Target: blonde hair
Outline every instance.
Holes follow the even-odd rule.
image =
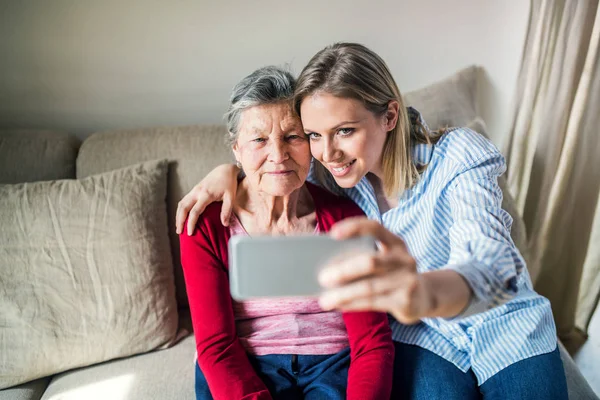
[[[435,138],[419,121],[412,125],[397,85],[384,61],[374,52],[362,45],[354,43],[336,43],[321,50],[310,60],[299,76],[294,94],[294,109],[300,116],[300,105],[305,98],[319,91],[325,92],[337,97],[360,100],[366,108],[378,116],[385,114],[391,101],[397,101],[399,105],[398,120],[396,125],[388,134],[382,151],[383,185],[386,196],[395,196],[414,185],[419,177],[419,167],[413,163],[411,149],[413,143],[431,143]],[[325,169],[318,163],[314,163],[321,168],[317,172],[317,177],[323,176]]]

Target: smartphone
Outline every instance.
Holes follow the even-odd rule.
[[[233,298],[238,301],[268,297],[294,297],[298,296],[307,297],[317,296],[322,289],[318,282],[318,273],[325,265],[336,257],[347,256],[359,253],[376,251],[376,241],[370,236],[342,240],[337,240],[327,235],[282,236],[264,236],[254,237],[239,235],[231,237],[229,241],[229,265],[230,291]]]

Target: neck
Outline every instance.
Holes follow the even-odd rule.
[[[386,196],[383,182],[382,178],[378,176],[375,173],[371,172],[367,174],[367,178],[373,187],[381,214],[398,205],[398,201],[396,197],[391,198]]]
[[[382,177],[375,172],[372,171],[366,174],[367,178],[371,184],[377,197],[381,197],[379,196],[385,197],[385,194]]]
[[[240,184],[236,201],[237,205],[245,211],[253,215],[256,221],[259,221],[264,228],[271,228],[279,226],[288,226],[293,222],[304,216],[312,211],[309,199],[310,195],[304,185],[285,196],[273,196],[249,187],[247,182],[244,179]]]
[[[371,182],[371,179],[368,177],[372,175],[375,177],[381,182],[383,182],[384,173],[383,172],[383,164],[381,159],[380,162],[370,170],[367,176]]]

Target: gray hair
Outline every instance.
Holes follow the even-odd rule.
[[[230,146],[236,142],[239,131],[239,122],[243,111],[254,106],[277,103],[283,101],[292,101],[296,81],[292,74],[283,68],[275,66],[266,66],[256,70],[236,84],[232,92],[230,99],[230,104],[228,110],[224,116],[227,122],[228,133],[227,142]]]

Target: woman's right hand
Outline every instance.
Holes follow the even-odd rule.
[[[465,279],[456,271],[449,269],[442,269],[420,273],[417,269],[416,261],[409,252],[405,242],[378,222],[355,216],[336,223],[330,231],[331,236],[339,240],[363,236],[369,236],[377,240],[381,249],[374,254],[352,255],[352,257],[333,262],[319,272],[319,281],[326,290],[320,296],[319,303],[324,310],[337,309],[341,311],[380,311],[390,313],[395,319],[404,324],[413,324],[424,318],[453,318],[466,308],[472,298],[472,291]]]
[[[182,199],[178,204],[176,215],[176,233],[180,235],[183,231],[186,217],[188,221],[187,226],[187,231],[188,235],[192,235],[199,217],[208,205],[214,202],[223,200],[223,204],[221,214],[221,220],[224,226],[228,226],[231,215],[233,201],[236,195],[238,181],[237,178],[240,170],[236,165],[230,164],[224,164],[215,168]]]

